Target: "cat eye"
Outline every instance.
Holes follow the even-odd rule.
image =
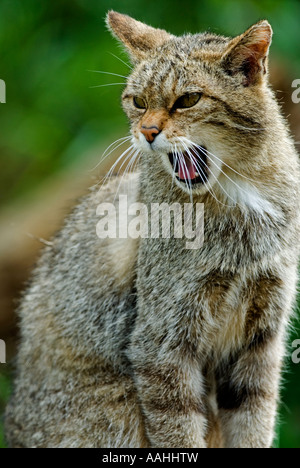
[[[175,104],[173,106],[172,110],[189,108],[195,106],[198,102],[200,99],[202,95],[202,93],[187,93],[176,100]]]
[[[146,105],[145,102],[142,98],[138,97],[134,97],[133,100],[133,102],[136,108],[141,109],[146,109]]]

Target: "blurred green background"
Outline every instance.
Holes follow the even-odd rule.
[[[94,88],[94,86],[121,82],[120,78],[108,75],[93,73],[88,70],[101,70],[125,75],[130,69],[113,55],[127,61],[126,55],[106,30],[104,20],[107,10],[112,9],[129,14],[144,22],[177,34],[207,30],[233,36],[241,33],[258,20],[268,18],[275,32],[271,59],[272,79],[296,137],[300,141],[300,107],[291,102],[291,82],[300,76],[300,2],[296,0],[256,0],[249,1],[225,0],[170,0],[150,1],[62,0],[58,2],[29,0],[0,0],[0,79],[5,80],[7,88],[6,104],[0,104],[0,214],[4,213],[5,225],[17,226],[17,213],[25,213],[41,198],[42,188],[57,177],[61,177],[60,186],[68,187],[67,178],[73,176],[75,166],[84,179],[92,166],[93,159],[88,156],[92,151],[100,161],[102,151],[112,141],[127,134],[127,121],[120,108],[121,85]],[[0,265],[2,263],[3,282],[0,315],[0,338],[8,338],[10,343],[9,358],[15,354],[15,321],[11,318],[14,307],[13,297],[17,296],[35,258],[36,249],[29,262],[17,263],[26,248],[20,248],[18,259],[10,260],[8,252],[14,251],[13,237],[10,233],[4,240],[0,237]],[[299,398],[300,366],[289,362],[285,380],[276,447],[300,448],[300,403]],[[2,413],[10,391],[11,365],[0,364],[0,415]],[[41,203],[37,217],[45,215],[49,201],[49,190]],[[293,336],[288,342],[300,337],[299,327],[295,321]],[[0,447],[4,447],[2,427],[0,422]],[[49,231],[55,226],[49,222]],[[7,237],[12,238],[7,245]]]

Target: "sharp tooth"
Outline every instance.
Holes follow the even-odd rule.
[[[179,174],[177,171],[175,174],[178,178]]]
[[[199,175],[196,171],[195,173],[195,176],[198,177],[199,177]]]

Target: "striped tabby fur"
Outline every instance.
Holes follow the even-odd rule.
[[[299,161],[288,129],[268,83],[268,53],[273,31],[267,21],[262,21],[237,38],[232,39],[208,33],[178,37],[142,24],[125,15],[109,12],[108,27],[125,45],[130,54],[134,67],[123,93],[123,107],[130,120],[134,146],[141,152],[139,173],[120,179],[113,179],[99,191],[95,189],[78,205],[41,258],[20,307],[21,338],[14,392],[6,413],[6,434],[9,445],[15,447],[162,447],[203,448],[207,447],[266,448],[272,445],[287,331],[295,299],[299,250]],[[193,188],[193,201],[205,204],[205,242],[200,250],[186,250],[185,239],[98,239],[95,234],[96,208],[101,201],[113,202],[120,184],[120,193],[128,194],[129,202],[158,203],[190,203],[190,187],[174,178],[167,154],[175,148],[184,152],[191,142],[207,149],[212,158],[208,160],[208,182]],[[196,92],[202,94],[199,102],[191,108],[174,109],[174,102],[183,95]],[[157,128],[160,132],[150,146],[142,132],[144,126]],[[147,109],[135,108],[133,97],[143,98]]]

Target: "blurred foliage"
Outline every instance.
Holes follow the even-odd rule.
[[[3,448],[5,444],[4,440],[4,436],[2,420],[2,415],[4,411],[5,405],[8,399],[10,392],[10,379],[8,374],[7,367],[5,365],[6,369],[4,370],[1,369],[0,378],[0,448]],[[3,364],[0,364],[0,365],[3,369]]]
[[[117,77],[92,73],[88,70],[102,70],[123,75],[128,73],[128,68],[111,54],[126,60],[124,53],[106,29],[104,21],[106,11],[112,8],[129,14],[152,25],[164,28],[174,33],[197,32],[210,29],[216,33],[234,35],[240,33],[258,20],[267,17],[271,22],[275,31],[273,53],[280,55],[290,67],[299,67],[300,13],[300,2],[296,0],[255,0],[251,1],[229,0],[185,0],[184,5],[178,0],[143,2],[136,0],[127,0],[126,5],[120,0],[64,0],[59,2],[28,0],[0,0],[0,78],[6,81],[7,89],[7,103],[0,105],[0,205],[30,190],[54,172],[79,159],[83,153],[105,136],[116,135],[123,136],[126,129],[126,119],[119,107],[121,86],[91,87],[121,80]]]
[[[120,93],[123,86],[92,87],[121,81],[118,77],[93,73],[88,70],[101,70],[124,75],[130,70],[115,55],[126,61],[126,56],[117,43],[106,30],[104,20],[107,10],[112,9],[125,13],[154,26],[164,28],[175,34],[210,30],[219,34],[234,35],[241,33],[258,20],[266,18],[270,21],[275,32],[272,52],[295,79],[300,77],[299,45],[300,41],[300,2],[296,0],[225,0],[169,0],[145,2],[134,0],[123,1],[119,0],[63,0],[59,2],[28,0],[0,0],[0,78],[5,80],[7,88],[7,103],[0,106],[0,205],[19,197],[23,197],[57,171],[70,166],[99,141],[124,136],[126,129],[126,119],[120,109]],[[300,405],[299,400],[300,366],[292,365],[287,375],[278,444],[282,447],[300,447]],[[9,385],[7,376],[2,374],[0,378],[0,414],[8,393]],[[0,428],[0,446],[3,444]]]
[[[282,395],[282,400],[281,409],[279,417],[279,421],[280,425],[279,430],[279,446],[282,448],[300,448],[300,400],[299,396],[300,376],[300,364],[293,363],[290,357],[295,350],[292,346],[293,341],[300,339],[299,327],[300,329],[300,297],[298,303],[298,312],[293,324],[293,331],[288,341],[290,345],[287,355],[288,357],[286,371],[283,376]]]

